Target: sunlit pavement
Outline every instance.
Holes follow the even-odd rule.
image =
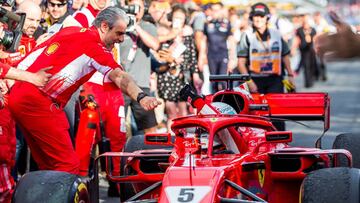
[[[299,92],[326,92],[330,95],[331,101],[330,116],[330,130],[325,135],[322,141],[322,148],[332,148],[332,144],[336,136],[342,133],[357,133],[360,135],[360,78],[360,59],[349,61],[328,63],[327,67],[328,71],[328,78],[326,82],[319,81],[315,83],[314,87],[307,89],[303,87],[303,74],[296,78],[296,82],[299,88],[298,89]],[[316,140],[322,133],[322,122],[304,122],[313,128],[305,128],[305,127],[293,124],[287,124],[288,129],[294,131],[294,140],[292,144],[295,146],[302,146],[313,147]]]
[[[311,88],[304,88],[303,72],[295,78],[298,92],[328,92],[331,98],[331,113],[330,130],[325,135],[322,140],[322,148],[331,148],[336,135],[349,132],[360,134],[360,60],[356,60],[343,62],[334,62],[327,64],[328,73],[327,76],[327,81],[319,81]],[[300,146],[313,147],[317,139],[322,133],[323,122],[311,122],[304,122],[304,124],[308,125],[312,128],[307,128],[298,124],[287,122],[287,129],[294,132],[292,146]],[[100,202],[104,202],[108,203],[119,202],[119,198],[107,198],[107,183],[104,178],[101,178],[100,185]]]

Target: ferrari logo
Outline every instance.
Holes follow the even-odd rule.
[[[47,54],[45,55],[50,55],[56,52],[60,45],[58,45],[60,44],[56,42],[52,44],[47,48],[47,49],[45,53]]]
[[[259,169],[258,172],[259,184],[260,182],[261,187],[263,187],[265,178],[265,169]]]
[[[21,56],[25,56],[26,54],[26,47],[24,45],[20,45],[18,48],[18,52],[19,51]]]
[[[215,122],[219,119],[215,118],[210,118],[211,123],[212,122]]]
[[[87,29],[88,28],[83,28],[79,31],[81,32],[85,32]]]
[[[115,45],[112,50],[113,57],[116,62],[120,64],[120,57],[119,52],[120,54],[119,50],[120,50],[119,44],[115,44]]]

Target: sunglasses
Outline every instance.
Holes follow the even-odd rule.
[[[62,3],[58,3],[48,2],[48,6],[52,7],[56,7],[60,8],[66,5],[68,3],[66,2]]]

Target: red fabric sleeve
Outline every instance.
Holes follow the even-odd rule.
[[[5,78],[5,76],[8,72],[11,67],[10,65],[2,63],[0,63],[0,79]]]
[[[88,26],[88,21],[87,17],[83,14],[81,13],[77,13],[74,17],[83,27],[87,28]]]
[[[122,68],[119,64],[115,61],[111,51],[107,50],[105,47],[98,43],[93,43],[88,50],[88,51],[87,55],[91,57],[94,61],[92,64],[95,69],[105,75],[109,70],[110,69],[114,69],[119,67]]]

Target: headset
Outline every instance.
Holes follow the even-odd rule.
[[[168,21],[172,22],[170,21],[172,21],[173,13],[176,11],[181,10],[184,14],[185,12],[185,25],[187,25],[189,21],[188,12],[187,10],[183,5],[179,4],[174,4],[172,7],[171,12],[167,14],[167,17]]]
[[[270,11],[267,5],[263,3],[257,3],[251,6],[251,11],[249,15],[250,22],[251,21],[253,21],[253,17],[255,16],[256,9],[259,7],[263,8],[265,13],[265,15],[267,18],[267,20],[269,20],[271,16],[270,13]]]

